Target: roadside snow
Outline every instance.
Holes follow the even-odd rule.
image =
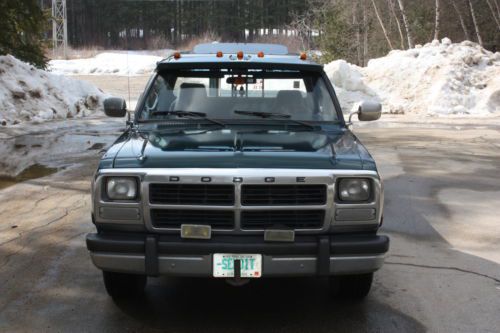
[[[107,52],[99,54],[92,58],[68,60],[51,60],[49,63],[49,69],[53,72],[58,74],[73,75],[136,75],[149,74],[155,69],[156,63],[162,59],[162,57],[150,55],[139,54],[135,52],[117,53],[119,52]]]
[[[325,70],[336,89],[341,104],[346,114],[355,109],[361,100],[382,101],[384,112],[397,114],[441,116],[456,115],[483,115],[500,114],[500,53],[492,53],[469,41],[453,44],[448,38],[444,38],[441,42],[437,41],[408,50],[397,50],[390,52],[387,56],[370,60],[367,67],[362,68],[348,63],[344,60],[336,60],[326,65]],[[28,120],[37,121],[58,118],[81,116],[100,106],[104,95],[90,84],[37,70],[9,56],[2,56],[0,60],[0,121],[9,124]],[[162,57],[135,52],[105,52],[92,58],[71,60],[52,60],[48,66],[53,73],[69,75],[138,75],[150,73]]]
[[[340,61],[328,64],[325,68],[334,85],[339,88],[339,98],[344,106],[344,112],[349,112],[355,99],[381,99],[385,112],[442,116],[449,115],[487,115],[500,112],[500,53],[493,53],[484,49],[477,44],[469,41],[454,44],[446,37],[440,42],[436,40],[431,43],[408,50],[396,50],[381,58],[370,60],[367,67],[362,68]]]
[[[336,93],[344,112],[348,113],[355,110],[361,101],[373,101],[382,102],[375,92],[363,82],[363,76],[361,73],[362,68],[352,64],[350,64],[344,60],[336,60],[324,66],[325,72],[335,88]]]
[[[52,74],[42,70],[37,69],[30,65],[21,61],[10,55],[0,56],[0,126],[19,123],[27,121],[40,122],[45,120],[84,117],[100,108],[106,95],[90,83]]]

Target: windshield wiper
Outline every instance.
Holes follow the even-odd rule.
[[[265,119],[268,118],[273,119],[271,118],[278,119],[286,119],[286,121],[295,123],[309,128],[312,130],[316,130],[317,126],[315,126],[306,122],[298,120],[291,119],[290,120],[291,116],[287,114],[276,113],[270,112],[253,111],[249,111],[235,110],[234,113],[243,115],[247,115],[260,117]]]
[[[173,115],[179,117],[191,117],[203,119],[208,121],[214,124],[218,125],[222,127],[226,127],[226,124],[223,123],[219,121],[213,119],[207,118],[207,114],[202,112],[190,111],[173,110],[171,111],[155,111],[150,114],[153,116],[164,116]],[[146,119],[141,121],[145,122],[156,122],[166,120],[164,119]]]
[[[173,111],[154,111],[150,114],[153,116],[162,116],[173,115],[181,117],[188,116],[202,117],[206,117],[206,113],[201,112],[189,111],[184,111],[177,110]]]
[[[269,112],[253,111],[249,111],[235,110],[234,113],[244,115],[248,115],[255,116],[263,118],[275,118],[286,119],[291,118],[291,116],[287,114],[275,113]]]

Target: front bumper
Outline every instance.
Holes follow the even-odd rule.
[[[262,237],[246,236],[217,236],[209,240],[185,240],[173,235],[114,234],[95,233],[87,235],[86,242],[94,265],[102,270],[126,273],[145,274],[149,276],[167,275],[174,276],[212,277],[212,253],[246,253],[263,255],[262,271],[263,277],[296,276],[323,276],[349,274],[358,274],[374,272],[382,266],[385,254],[389,247],[389,237],[374,235],[329,235],[297,237],[294,243],[278,243],[264,242]]]

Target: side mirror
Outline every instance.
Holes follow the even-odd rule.
[[[358,119],[361,121],[371,121],[378,120],[381,116],[382,105],[378,102],[368,101],[364,101],[362,102],[361,102],[357,111],[350,114],[348,125],[352,124],[352,117],[356,114],[358,115]]]
[[[104,100],[104,110],[105,114],[109,117],[123,117],[125,116],[127,112],[126,103],[124,99],[117,97],[111,97]]]
[[[360,105],[358,109],[358,119],[361,121],[371,121],[378,120],[381,116],[382,105],[378,102],[363,101]]]

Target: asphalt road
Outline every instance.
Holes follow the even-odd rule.
[[[500,213],[500,143],[500,126],[454,126],[403,124],[384,122],[354,129],[376,157],[385,180],[386,202],[385,221],[381,232],[391,237],[392,245],[384,266],[377,274],[371,294],[363,303],[330,300],[326,294],[326,281],[316,279],[260,280],[241,288],[234,288],[221,281],[190,279],[150,279],[144,299],[115,303],[106,295],[99,271],[93,267],[85,248],[84,235],[93,229],[89,214],[89,181],[99,156],[94,144],[108,144],[121,125],[96,120],[74,121],[82,141],[79,151],[36,155],[38,162],[65,166],[64,170],[49,176],[15,184],[0,191],[0,332],[32,332],[36,331],[79,332],[167,331],[172,332],[331,332],[335,331],[414,332],[497,332],[500,325],[500,230],[498,220]],[[66,141],[54,137],[74,136],[75,128],[63,131],[19,135],[11,140],[23,141],[20,149],[33,150],[38,141]]]
[[[326,281],[315,279],[262,279],[240,288],[231,287],[222,281],[194,279],[150,279],[143,299],[115,303],[106,295],[99,271],[91,264],[84,242],[85,234],[93,229],[90,219],[90,178],[99,157],[99,148],[110,143],[122,124],[114,121],[92,120],[76,120],[67,127],[35,133],[2,133],[2,140],[11,140],[18,147],[11,153],[31,155],[35,161],[62,170],[48,176],[17,183],[0,190],[0,332],[250,332],[339,332],[350,331],[375,332],[497,332],[500,325],[500,179],[500,125],[469,125],[466,120],[459,125],[380,122],[354,129],[375,156],[384,179],[386,195],[385,220],[381,232],[391,237],[391,248],[384,267],[377,273],[372,291],[364,302],[331,301],[326,294]],[[33,153],[38,146],[52,142],[51,153]]]

